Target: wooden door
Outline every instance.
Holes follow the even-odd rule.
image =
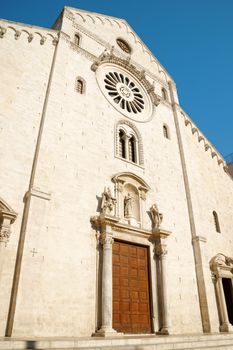
[[[128,333],[151,333],[150,301],[149,288],[149,281],[147,249],[146,247],[114,241],[113,248],[113,328],[119,332]]]

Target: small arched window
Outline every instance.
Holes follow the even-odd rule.
[[[213,211],[213,215],[214,221],[216,232],[221,233],[219,221],[218,216],[216,212],[217,211]]]
[[[123,130],[119,130],[119,155],[120,157],[125,159],[126,157],[125,136],[125,134]]]
[[[168,100],[167,91],[165,88],[162,88],[161,92],[162,90],[162,99],[166,101]]]
[[[81,78],[77,78],[76,81],[76,91],[80,94],[84,94],[85,90],[85,81]]]
[[[129,161],[136,163],[136,140],[134,136],[131,136],[129,139],[128,143],[129,157]]]
[[[163,125],[163,134],[165,138],[169,139],[169,135],[168,128],[166,125]]]
[[[80,44],[80,35],[77,33],[75,33],[74,38],[74,42],[78,47]]]

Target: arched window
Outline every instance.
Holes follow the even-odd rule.
[[[166,89],[164,88],[161,89],[162,93],[162,99],[166,101],[167,101],[168,98]]]
[[[77,33],[75,33],[74,38],[74,42],[78,47],[80,44],[80,35]]]
[[[219,221],[218,216],[216,212],[217,211],[213,211],[213,215],[214,221],[216,232],[221,233]]]
[[[123,130],[119,130],[119,155],[120,157],[125,159],[126,157],[125,141],[125,134]]]
[[[115,155],[128,161],[135,164],[142,165],[144,164],[143,157],[143,148],[141,135],[135,125],[129,121],[121,120],[116,124],[115,135]]]
[[[168,128],[166,125],[163,125],[163,134],[165,138],[169,139],[169,135]]]
[[[128,143],[129,157],[129,161],[136,163],[136,140],[134,136],[131,136],[129,139]]]
[[[85,90],[85,82],[82,78],[78,77],[76,80],[76,91],[80,94],[84,94]]]

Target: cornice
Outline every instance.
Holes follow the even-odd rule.
[[[94,63],[94,62],[98,60],[98,57],[94,55],[88,51],[79,46],[74,43],[73,43],[70,41],[69,40],[70,47],[72,50],[77,52],[84,56],[92,62]]]
[[[27,36],[27,39],[28,43],[32,42],[36,37],[38,37],[40,41],[40,45],[44,45],[46,41],[47,42],[51,43],[54,45],[56,45],[58,41],[58,36],[59,32],[57,31],[52,30],[51,32],[40,31],[41,28],[35,27],[30,26],[29,28],[25,26],[25,28],[19,27],[18,27],[16,23],[16,26],[13,26],[13,23],[9,25],[9,23],[5,21],[6,25],[4,26],[0,25],[0,38],[4,39],[7,32],[12,32],[13,36],[14,34],[14,39],[17,40],[21,39],[22,41],[22,35],[24,32]]]
[[[210,150],[209,153],[210,154],[212,158],[216,158],[217,162],[218,165],[222,165],[222,166],[225,172],[226,164],[226,163],[224,159],[221,155],[216,149],[201,132],[189,116],[182,108],[178,103],[175,103],[175,106],[183,117],[183,121],[186,127],[190,126],[190,129],[193,135],[197,134],[196,140],[200,143],[202,140],[204,145],[203,149],[206,151]]]
[[[171,232],[162,228],[161,227],[155,230],[148,229],[134,226],[126,224],[121,222],[121,218],[113,216],[100,214],[101,215],[91,217],[90,221],[95,228],[103,233],[108,233],[114,237],[114,232],[120,232],[130,234],[139,237],[147,238],[152,242],[158,242],[165,239],[171,235]]]

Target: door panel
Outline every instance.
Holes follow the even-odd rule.
[[[147,248],[141,246],[125,243],[115,241],[113,245],[113,328],[119,332],[130,333],[151,333],[150,301],[149,288],[149,282]]]

